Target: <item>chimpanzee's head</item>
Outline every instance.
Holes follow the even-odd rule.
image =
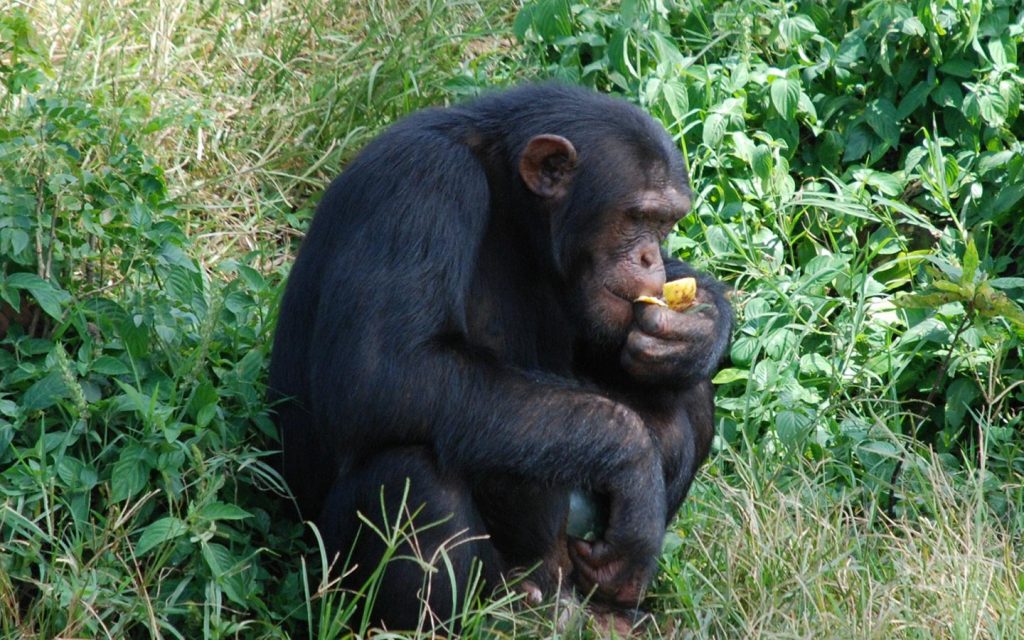
[[[661,125],[634,107],[616,100],[606,99],[612,110],[603,121],[576,123],[569,132],[535,134],[526,144],[519,158],[519,173],[526,187],[541,200],[544,215],[549,216],[551,249],[563,282],[571,287],[567,297],[587,344],[617,346],[625,337],[633,317],[633,301],[640,295],[660,296],[665,282],[665,270],[661,255],[661,245],[676,223],[691,209],[691,192],[683,157]]]

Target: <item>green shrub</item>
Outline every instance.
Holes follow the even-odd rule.
[[[111,107],[96,95],[79,95],[54,83],[42,48],[23,12],[0,15],[0,76],[5,90],[0,96],[0,296],[12,318],[0,342],[0,519],[0,628],[4,633],[122,637],[174,632],[168,617],[209,635],[233,632],[231,609],[250,610],[271,623],[302,609],[304,600],[294,561],[278,564],[273,553],[296,557],[302,553],[300,528],[266,488],[281,485],[267,464],[266,441],[255,443],[253,426],[272,434],[263,400],[262,379],[276,289],[242,259],[226,262],[209,274],[194,257],[160,167],[140,148],[163,125],[142,106]]]
[[[711,265],[735,284],[740,319],[729,367],[720,374],[721,442],[826,463],[835,490],[865,486],[873,493],[890,492],[906,458],[902,434],[944,453],[951,468],[979,466],[1008,483],[1021,471],[1020,413],[1024,314],[1020,307],[1024,250],[1024,123],[1018,55],[1024,51],[1024,10],[1013,0],[914,2],[768,2],[760,0],[669,2],[633,0],[608,9],[556,0],[530,2],[516,19],[516,34],[550,75],[623,94],[661,118],[688,153],[697,199],[694,216],[683,222],[671,248],[699,264]]]

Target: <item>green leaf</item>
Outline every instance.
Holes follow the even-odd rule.
[[[689,97],[687,91],[686,85],[674,78],[670,78],[662,83],[660,89],[663,100],[676,122],[683,122],[689,110]]]
[[[974,61],[964,58],[955,58],[946,62],[939,67],[939,71],[946,74],[962,78],[972,78],[975,67]]]
[[[751,139],[743,132],[732,132],[729,137],[732,144],[735,150],[734,154],[748,164],[752,163],[754,155],[755,145]]]
[[[978,287],[974,302],[975,307],[981,316],[987,318],[995,318],[1000,317],[1005,319],[1015,326],[1018,330],[1024,330],[1024,310],[1014,302],[1005,294],[992,288],[988,282],[982,282]]]
[[[896,114],[897,119],[902,121],[919,108],[925,105],[930,94],[935,86],[935,83],[925,80],[917,84],[908,91],[900,101]]]
[[[1001,289],[1009,289],[1024,288],[1024,278],[1018,277],[1006,277],[1004,278],[996,278],[988,281],[991,286]]]
[[[765,145],[758,145],[754,147],[751,160],[751,165],[754,172],[757,176],[763,180],[767,180],[771,177],[774,165],[772,154],[770,149]]]
[[[869,169],[862,169],[854,172],[855,179],[875,188],[881,193],[890,197],[894,197],[902,193],[905,183],[899,176]]]
[[[23,229],[0,229],[0,239],[5,240],[11,244],[11,252],[15,255],[22,253],[27,248],[30,241],[29,235]]]
[[[788,329],[784,328],[780,328],[773,331],[765,336],[763,344],[765,352],[769,357],[777,360],[781,360],[795,352],[799,341],[795,333]]]
[[[629,31],[625,28],[619,28],[614,31],[610,37],[606,51],[612,68],[627,77],[635,77],[637,72],[633,69],[628,57],[627,49],[631,49],[630,44]]]
[[[109,356],[102,356],[91,364],[92,371],[105,375],[123,375],[131,373],[131,369],[122,360]]]
[[[911,16],[902,22],[901,29],[904,34],[910,36],[923,37],[927,34],[924,25],[920,19],[915,16]]]
[[[536,6],[530,4],[525,4],[516,15],[512,27],[513,33],[519,42],[525,42],[527,33],[530,28],[532,21],[532,15]]]
[[[136,556],[141,556],[156,547],[186,534],[188,530],[187,524],[180,519],[172,516],[168,516],[155,521],[144,528],[136,545],[135,552]]]
[[[781,442],[787,446],[792,447],[800,444],[806,436],[812,423],[811,417],[801,412],[786,409],[781,411],[776,415],[775,424],[776,432]]]
[[[832,375],[833,369],[828,360],[820,354],[815,353],[801,355],[799,368],[801,373],[808,375]]]
[[[138,413],[139,417],[146,417],[150,416],[157,405],[157,401],[153,398],[146,396],[141,393],[134,387],[120,380],[116,381],[124,393],[125,406]]]
[[[819,32],[811,17],[801,14],[795,16],[782,19],[779,23],[779,30],[784,48],[801,44]]]
[[[936,90],[931,93],[931,98],[934,103],[940,106],[958,109],[963,105],[964,97],[960,84],[950,78],[946,78]]]
[[[939,269],[949,280],[959,282],[963,273],[962,268],[941,257],[933,255],[925,255],[924,259]]]
[[[222,520],[241,520],[247,518],[252,517],[252,514],[237,506],[237,505],[219,502],[213,502],[200,509],[197,515],[202,519],[211,521]]]
[[[1021,88],[1018,83],[1010,80],[1001,80],[998,86],[999,93],[1006,103],[1007,107],[1006,116],[1007,120],[1012,120],[1016,119],[1020,112],[1021,102]]]
[[[897,144],[900,134],[899,120],[896,108],[889,100],[882,98],[873,101],[866,107],[865,116],[868,124],[882,140],[891,144]]]
[[[960,279],[961,285],[966,287],[974,283],[980,262],[979,256],[973,239],[969,239],[965,251],[963,259],[963,272]]]
[[[0,399],[0,415],[5,415],[9,417],[13,417],[19,413],[19,408],[18,404],[11,400],[4,399]]]
[[[1016,154],[1013,151],[1007,150],[996,152],[987,152],[980,154],[976,168],[979,175],[983,176],[992,171],[1004,172],[1006,164],[1015,158]]]
[[[572,31],[572,22],[569,4],[567,0],[540,0],[533,3],[527,4],[517,15],[513,25],[513,30],[518,40],[523,41],[530,29],[541,41],[550,42],[560,37],[571,35]]]
[[[843,68],[851,68],[860,60],[867,57],[867,46],[859,33],[855,31],[848,33],[844,36],[839,48],[836,58],[836,65]]]
[[[962,106],[963,115],[971,121],[975,121],[980,115],[981,111],[978,93],[971,91],[964,98]]]
[[[62,313],[61,306],[71,300],[71,295],[35,274],[20,272],[9,275],[6,279],[7,286],[28,291],[35,299],[44,312],[56,319],[60,319]]]
[[[854,162],[861,159],[866,155],[873,144],[873,135],[869,129],[861,124],[857,124],[846,131],[846,144],[842,158],[843,162]]]
[[[871,471],[877,473],[877,467],[881,464],[889,462],[899,457],[899,451],[893,443],[885,441],[873,440],[865,440],[858,445],[856,451],[857,456],[865,466]]]
[[[973,293],[973,288],[969,285],[962,285],[957,282],[953,282],[941,279],[937,279],[932,282],[932,287],[940,291],[952,293],[958,296],[962,300],[967,300]]]
[[[754,367],[751,373],[751,378],[759,390],[766,390],[777,382],[779,375],[779,366],[777,362],[769,359],[761,359]]]
[[[833,280],[839,274],[844,273],[849,263],[850,255],[826,255],[816,256],[808,261],[803,267],[804,281],[809,282],[821,281],[825,282]]]
[[[750,336],[739,336],[733,343],[730,352],[730,357],[733,363],[739,365],[747,365],[751,364],[755,353],[759,350],[759,344],[756,339]]]
[[[772,104],[778,114],[786,120],[791,120],[795,117],[801,91],[801,86],[799,81],[787,78],[777,78],[771,82],[770,88],[770,95]]]
[[[67,387],[59,372],[52,372],[32,385],[23,395],[20,403],[23,410],[27,412],[42,410],[50,407],[69,395]]]
[[[801,90],[797,107],[797,113],[805,116],[805,121],[812,125],[817,124],[818,118],[817,110],[813,102],[808,95]]]
[[[111,501],[118,502],[133,497],[143,489],[148,479],[148,466],[139,454],[138,450],[134,448],[127,448],[121,451],[120,457],[113,467],[111,474]]]
[[[1013,208],[1024,196],[1024,184],[1009,184],[1001,190],[991,205],[991,215],[994,217],[1010,212]]]
[[[0,280],[0,301],[5,302],[11,306],[16,312],[20,311],[21,301],[20,292],[12,287],[7,286],[6,282]]]
[[[249,604],[246,599],[247,590],[247,582],[245,572],[239,569],[242,560],[236,557],[228,548],[220,544],[209,542],[202,545],[202,555],[215,578],[218,585],[231,600],[240,605],[245,606]]]
[[[998,67],[1004,67],[1008,65],[1009,61],[1002,41],[998,39],[993,39],[989,41],[987,48],[991,59],[994,65]]]
[[[960,167],[954,156],[947,156],[943,158],[944,175],[947,185],[951,190],[955,187],[961,173]]]
[[[724,137],[726,131],[727,125],[725,118],[721,115],[717,113],[710,113],[704,121],[703,126],[703,143],[710,148],[717,148]]]
[[[899,307],[907,309],[916,309],[933,310],[945,304],[953,302],[962,301],[963,298],[951,292],[936,292],[932,293],[913,294],[901,293],[894,298],[894,304]]]
[[[980,112],[981,117],[991,126],[996,127],[1002,126],[1006,120],[1008,112],[1008,106],[1006,100],[1001,94],[987,92],[980,95],[978,99]]]
[[[946,390],[946,394],[944,412],[946,425],[955,428],[960,427],[971,403],[981,395],[976,383],[969,379],[958,378],[952,382]]]
[[[734,382],[748,379],[749,373],[747,370],[734,368],[726,368],[718,372],[713,379],[713,383],[717,385],[722,385]]]

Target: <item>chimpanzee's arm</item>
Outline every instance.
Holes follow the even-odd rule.
[[[732,309],[725,295],[726,286],[709,275],[697,271],[686,263],[663,255],[667,281],[689,276],[697,279],[699,308],[681,314],[643,304],[635,305],[638,312],[637,324],[627,342],[627,350],[632,346],[647,347],[653,359],[647,362],[624,355],[622,370],[615,365],[600,378],[602,386],[641,415],[654,439],[660,455],[665,476],[667,517],[672,518],[686,494],[696,471],[707,455],[713,435],[714,390],[710,380],[728,348],[732,327]]]

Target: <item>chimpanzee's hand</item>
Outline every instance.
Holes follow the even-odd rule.
[[[655,572],[665,530],[665,491],[661,465],[655,457],[650,466],[639,467],[633,478],[625,479],[626,490],[614,492],[611,496],[609,523],[603,539],[592,543],[573,538],[569,540],[569,554],[574,566],[573,578],[578,588],[585,594],[592,593],[599,600],[622,606],[634,607],[638,605]]]
[[[625,372],[638,381],[656,384],[683,384],[694,379],[708,376],[715,365],[728,331],[728,318],[723,319],[711,294],[704,289],[699,289],[694,305],[681,313],[659,305],[643,303],[634,303],[635,320],[621,355],[621,362]]]
[[[574,567],[573,579],[581,592],[588,595],[593,592],[595,599],[624,607],[637,607],[641,601],[647,586],[653,577],[657,557],[647,558],[642,562],[628,556],[604,541],[588,542],[574,538],[569,541],[569,551]]]

